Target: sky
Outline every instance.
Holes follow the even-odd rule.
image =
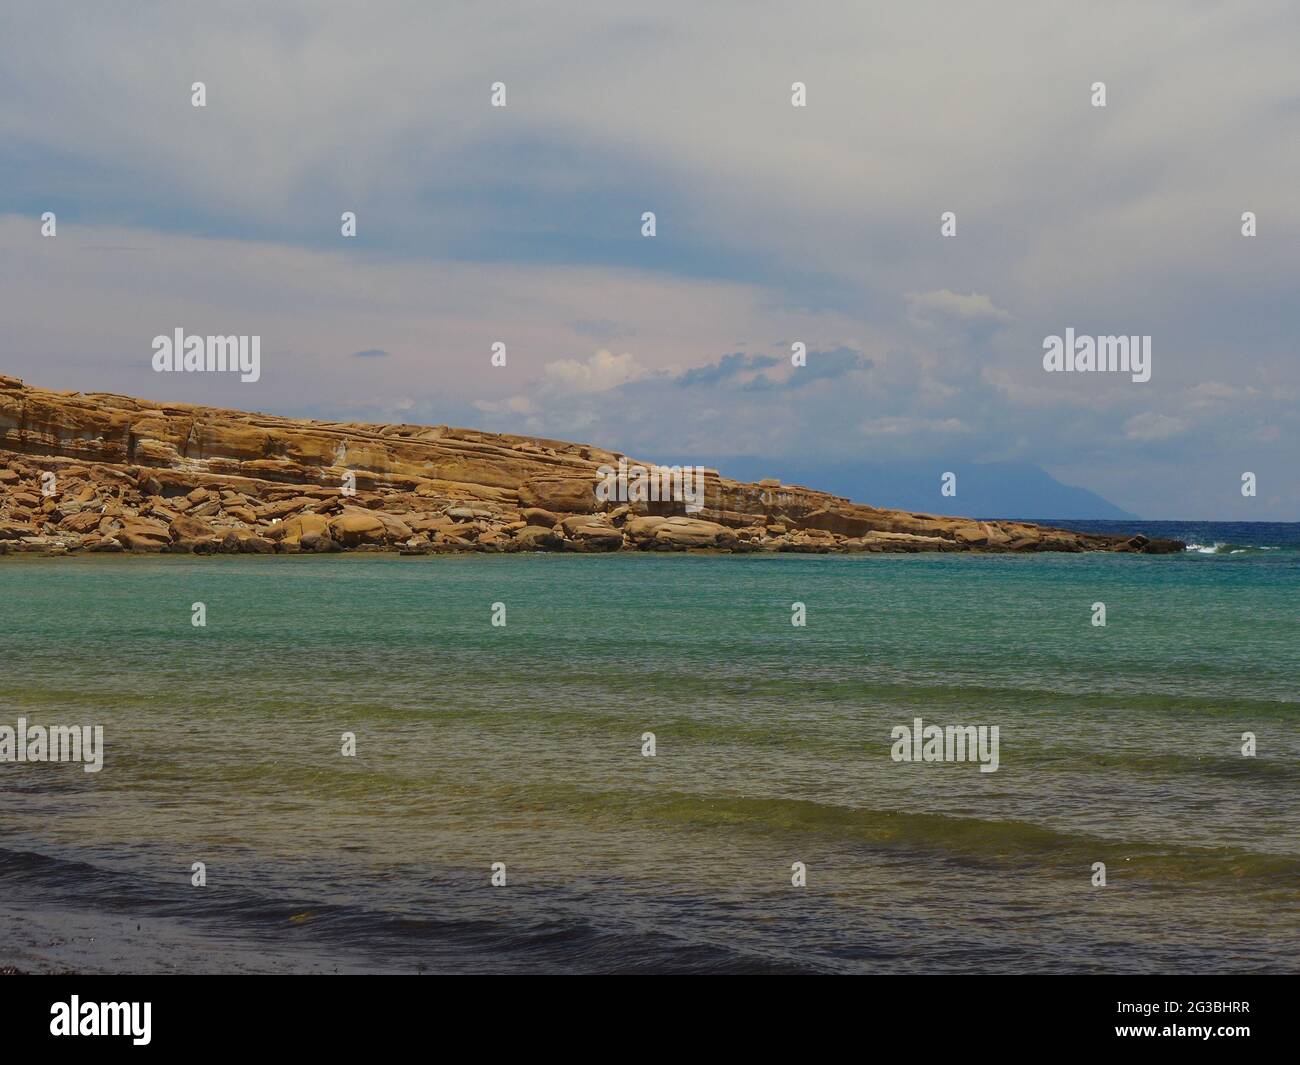
[[[606,3],[47,3],[0,6],[0,372],[37,385],[354,421],[442,423],[592,442],[649,460],[726,467],[733,457],[812,468],[888,462],[932,476],[982,463],[1031,464],[1147,519],[1299,520],[1300,316],[1300,20],[1291,2],[768,3],[761,0],[613,5]],[[261,380],[152,371],[152,337],[174,332],[261,336]],[[1043,340],[1065,332],[1151,336],[1152,378],[1044,371]],[[342,212],[356,212],[356,237],[341,235]],[[1242,236],[1242,212],[1255,212],[1257,235]],[[806,107],[791,106],[793,83],[806,84]],[[57,236],[41,235],[45,211],[56,213]],[[940,234],[945,211],[956,213],[956,235]],[[807,365],[791,365],[793,343],[806,345]],[[1241,494],[1244,472],[1256,474],[1257,495]],[[206,107],[191,105],[196,81],[206,85]],[[655,236],[641,235],[645,211],[655,212]],[[506,107],[491,106],[496,82],[505,84]],[[506,366],[491,363],[495,342],[506,345]]]

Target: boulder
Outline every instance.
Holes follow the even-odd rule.
[[[669,520],[667,517],[649,516],[637,516],[629,519],[624,526],[624,531],[629,537],[637,540],[646,539],[653,539],[658,528]]]
[[[520,550],[557,550],[563,548],[563,538],[550,526],[531,525],[519,530],[514,534],[514,540]]]
[[[412,537],[413,531],[406,523],[391,514],[381,511],[377,511],[373,514],[380,520],[384,527],[384,537],[387,542],[394,543],[403,543]]]
[[[312,512],[303,512],[271,527],[266,534],[268,539],[279,540],[288,544],[297,544],[308,535],[328,535],[329,520],[323,516]]]
[[[544,510],[570,514],[590,514],[598,505],[595,492],[596,480],[594,472],[590,479],[544,477],[526,481],[518,488],[518,497],[521,508],[539,508]]]
[[[575,516],[564,520],[562,526],[568,541],[565,546],[574,550],[599,551],[617,550],[623,546],[624,539],[622,531],[614,527],[602,518],[594,516]]]
[[[336,540],[345,547],[353,547],[363,544],[381,544],[385,541],[386,529],[384,522],[375,514],[354,510],[348,510],[329,521],[328,527],[332,539]]]
[[[87,534],[97,529],[102,517],[96,510],[82,510],[70,514],[58,522],[59,528],[78,534]]]
[[[162,551],[170,545],[170,539],[165,535],[160,537],[145,531],[134,530],[127,528],[117,533],[116,540],[127,550],[138,552]]]
[[[729,546],[738,539],[733,531],[717,523],[700,519],[681,517],[670,517],[662,520],[654,530],[653,539],[657,545],[675,549]]]
[[[548,510],[536,507],[529,507],[522,510],[520,516],[527,526],[540,526],[551,528],[560,523],[560,516]]]
[[[976,523],[969,523],[956,525],[952,530],[954,539],[961,544],[969,546],[985,546],[988,542],[988,533],[985,527]]]
[[[186,512],[190,516],[198,518],[218,515],[221,509],[220,501],[216,499],[210,499],[199,504],[191,506]]]
[[[485,520],[490,520],[497,517],[497,512],[488,509],[465,506],[449,508],[446,512],[448,517],[462,521]]]
[[[254,508],[255,515],[258,520],[267,521],[277,517],[282,518],[298,512],[314,508],[320,502],[312,497],[299,495],[271,502]]]
[[[206,523],[195,518],[189,514],[179,514],[170,521],[168,529],[171,540],[192,540],[210,537],[214,535],[214,530]]]

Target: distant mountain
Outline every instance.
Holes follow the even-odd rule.
[[[942,514],[964,514],[982,518],[1029,519],[1094,519],[1137,520],[1137,516],[1118,507],[1091,491],[1059,482],[1041,468],[1031,463],[975,463],[954,461],[909,463],[821,462],[785,458],[744,456],[718,459],[714,464],[723,476],[754,482],[764,477],[779,477],[783,483],[810,486],[878,507]],[[957,475],[956,496],[941,496],[941,476],[949,470]]]

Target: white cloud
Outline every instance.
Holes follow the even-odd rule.
[[[537,405],[529,396],[517,395],[498,400],[477,400],[472,404],[476,409],[485,414],[512,415],[532,416],[538,413],[539,409]]]
[[[1128,439],[1138,441],[1158,441],[1167,440],[1183,434],[1189,429],[1190,423],[1184,419],[1153,412],[1143,412],[1129,418],[1124,424],[1125,435]]]
[[[911,436],[915,434],[955,434],[970,433],[972,428],[958,418],[931,419],[915,417],[886,416],[862,424],[861,431],[864,435],[888,437]]]
[[[562,359],[547,363],[544,368],[544,376],[546,385],[562,393],[599,393],[650,376],[650,371],[639,365],[634,355],[627,353],[616,355],[605,349],[600,349],[586,360]]]
[[[995,326],[1009,323],[1014,319],[1008,312],[995,306],[990,297],[982,293],[958,294],[946,289],[921,293],[906,293],[905,301],[910,322],[924,327],[939,324],[969,324],[979,326]]]

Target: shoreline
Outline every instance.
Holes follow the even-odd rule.
[[[918,556],[953,555],[968,557],[1010,557],[1025,558],[1076,555],[1173,555],[1179,557],[1200,554],[1185,547],[1178,551],[1141,552],[1098,549],[1079,551],[1020,551],[992,548],[945,550],[866,548],[803,550],[702,547],[645,549],[629,548],[601,552],[577,550],[522,548],[495,549],[428,544],[415,547],[400,545],[365,545],[347,549],[315,550],[290,548],[266,552],[231,550],[196,551],[176,546],[153,551],[88,549],[53,544],[0,541],[0,566],[7,560],[32,559],[129,559],[196,558],[216,560],[257,556],[272,558],[296,558],[305,556],[332,555],[339,559],[373,557],[400,558],[463,558],[489,556],[574,557],[660,557],[755,558],[825,556],[844,558],[870,556],[886,559],[904,559]]]

